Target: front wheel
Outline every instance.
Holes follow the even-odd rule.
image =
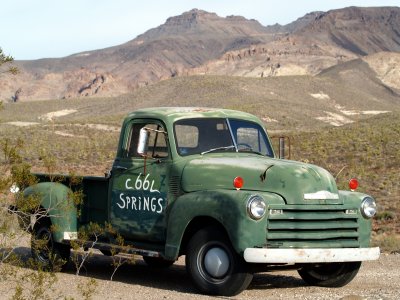
[[[357,274],[361,266],[361,262],[345,262],[341,263],[328,263],[303,267],[302,269],[298,270],[298,272],[301,277],[307,284],[312,285],[324,287],[340,287],[344,286],[350,282]]]
[[[52,232],[51,232],[49,224],[37,224],[32,235],[31,244],[31,251],[33,259],[37,262],[39,268],[46,270],[52,270],[56,271],[61,269],[69,261],[70,255],[70,247],[67,245],[61,244],[54,241]]]
[[[216,228],[210,227],[197,231],[190,240],[187,248],[186,257],[186,268],[193,282],[200,291],[207,294],[227,296],[233,296],[238,294],[242,291],[247,288],[253,278],[253,274],[249,272],[248,268],[242,257],[236,254],[227,236]]]

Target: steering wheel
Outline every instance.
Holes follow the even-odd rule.
[[[248,144],[246,143],[238,143],[237,146],[239,151],[242,150],[246,150],[253,151],[252,147]],[[243,146],[243,148],[241,149],[238,148],[241,146]]]

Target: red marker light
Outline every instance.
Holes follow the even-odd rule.
[[[242,188],[244,183],[244,181],[242,177],[238,176],[235,179],[234,177],[233,183],[234,187],[238,190]]]
[[[358,188],[359,183],[357,179],[356,178],[352,178],[351,180],[350,178],[349,185],[350,190],[354,191],[355,190]]]

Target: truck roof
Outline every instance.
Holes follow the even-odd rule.
[[[140,109],[133,112],[128,115],[128,118],[137,118],[139,117],[160,119],[172,123],[178,120],[188,118],[235,118],[247,120],[255,122],[261,122],[258,118],[251,114],[244,112],[233,110],[219,108],[197,107],[159,107],[155,108],[150,108]]]

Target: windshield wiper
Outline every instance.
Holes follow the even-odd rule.
[[[226,150],[231,149],[236,147],[233,145],[229,145],[231,146],[226,146],[214,148],[208,150],[200,153],[202,154],[200,155],[204,155],[204,154],[220,150]]]
[[[258,154],[256,155],[266,156],[262,153],[257,151],[252,150],[254,149],[249,148],[245,148],[243,149],[239,149],[238,152],[247,153]]]

